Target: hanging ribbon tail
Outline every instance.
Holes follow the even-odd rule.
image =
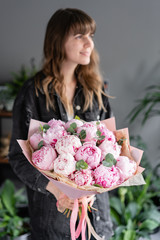
[[[82,206],[82,210],[79,223],[76,231],[76,238],[78,238],[80,234],[81,233],[83,228],[84,228],[85,216],[85,211],[83,203]]]
[[[70,220],[70,224],[71,238],[72,240],[76,240],[76,231],[75,233],[76,222],[78,214],[78,209],[79,211],[78,204],[78,199],[77,199],[75,200],[74,201],[74,205],[71,216]]]
[[[92,225],[88,216],[87,207],[88,209],[88,203],[87,198],[84,197],[82,200],[82,205],[84,205],[85,213],[85,218],[87,223],[88,229],[88,235],[90,240],[91,234],[92,234],[96,240],[102,240],[104,239],[100,237],[95,231]]]

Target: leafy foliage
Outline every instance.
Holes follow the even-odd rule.
[[[33,76],[36,72],[36,68],[34,63],[34,59],[31,59],[30,64],[31,62],[31,67],[32,68],[28,69],[23,65],[21,67],[18,73],[13,72],[12,75],[13,79],[14,80],[6,84],[7,87],[6,92],[6,93],[10,95],[10,97],[15,98],[17,95],[20,89],[26,80],[32,77],[33,77]]]
[[[80,171],[82,169],[87,169],[88,168],[88,164],[83,160],[80,160],[76,162],[76,170]]]
[[[118,189],[115,193],[110,199],[111,215],[114,225],[114,235],[110,240],[137,240],[141,237],[146,239],[150,239],[150,234],[154,232],[154,230],[160,227],[160,213],[158,210],[158,206],[160,206],[160,202],[156,199],[160,199],[160,177],[159,172],[160,168],[160,164],[153,169],[149,163],[147,157],[145,150],[141,162],[146,169],[143,174],[145,178],[146,184],[140,186],[122,187]],[[146,150],[148,148],[140,136],[132,136],[130,139],[134,146]],[[156,203],[155,199],[158,201]]]
[[[6,180],[0,193],[0,220],[1,218],[0,225],[0,238],[4,236],[8,235],[13,239],[18,236],[26,232],[28,232],[29,228],[29,219],[28,217],[24,218],[18,215],[18,212],[17,203],[24,202],[24,197],[22,197],[22,189],[16,192],[14,184],[9,180]]]
[[[126,187],[128,188],[122,187],[118,189],[118,195],[110,198],[111,215],[115,228],[114,237],[113,235],[112,240],[137,240],[141,237],[145,237],[145,239],[150,239],[150,235],[156,228],[160,227],[160,213],[151,198],[158,193],[148,191],[151,181],[151,174],[146,179],[146,185],[142,186]]]
[[[129,114],[128,117],[130,118],[130,122],[133,122],[138,116],[138,115],[142,114],[143,115],[142,124],[145,124],[147,120],[151,117],[158,115],[160,115],[160,85],[152,85],[148,87],[147,86],[146,91],[147,91],[144,97],[144,98],[137,100],[138,103]]]

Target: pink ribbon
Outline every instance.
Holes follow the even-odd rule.
[[[76,225],[77,218],[79,209],[78,203],[78,199],[77,198],[74,202],[74,205],[71,216],[70,221],[70,226],[71,236],[72,240],[76,240],[76,238],[78,238],[81,232],[82,240],[86,240],[85,236],[86,228],[86,223],[88,227],[88,239],[90,239],[91,235],[92,234],[95,238],[95,239],[99,240],[103,240],[95,231],[92,226],[90,220],[88,216],[88,204],[89,202],[85,196],[82,200],[82,211],[79,222],[77,229],[75,229]]]

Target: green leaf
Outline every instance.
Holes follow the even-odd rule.
[[[117,226],[121,225],[122,223],[122,218],[121,217],[115,209],[111,207],[110,209],[110,213],[112,220],[115,224]]]
[[[43,127],[40,123],[39,130],[41,132],[43,132]]]
[[[102,140],[106,138],[104,137],[106,136],[102,135],[98,138],[98,140]]]
[[[93,186],[103,188],[101,185],[97,184],[93,184]]]
[[[116,164],[117,161],[116,160],[112,154],[110,153],[109,153],[105,156],[105,160],[101,163],[106,167],[111,167]]]
[[[126,226],[120,225],[122,226],[118,226],[115,230],[116,235],[120,235],[126,228]]]
[[[149,208],[147,212],[147,209],[144,213],[143,211],[139,216],[139,219],[142,221],[148,219],[150,219],[156,221],[160,223],[160,212],[155,208],[156,209],[151,208],[150,209]]]
[[[78,170],[78,171],[82,169],[87,169],[88,168],[88,164],[83,160],[80,160],[76,162],[76,170]]]
[[[143,222],[142,223],[139,228],[140,229],[147,229],[151,231],[160,226],[160,223],[159,223],[156,221],[149,219],[148,219]]]
[[[80,120],[80,116],[79,118],[76,114],[75,119]]]
[[[111,197],[110,200],[110,206],[117,211],[118,214],[122,215],[123,218],[122,209],[122,205],[120,199],[117,197]]]
[[[100,125],[100,121],[98,121],[97,120],[96,125]]]
[[[79,135],[80,139],[85,139],[86,137],[86,131],[85,130],[81,130],[80,134]]]
[[[78,128],[77,127],[77,125],[74,121],[71,125],[70,123],[70,127],[74,129]]]
[[[43,131],[45,134],[50,127],[50,125],[46,124],[44,124],[43,127]]]
[[[136,235],[136,231],[134,230],[128,229],[130,230],[126,230],[124,236],[123,240],[135,240],[136,238],[135,239]]]
[[[45,134],[50,127],[50,125],[46,124],[43,125],[43,127],[40,123],[39,130],[39,131],[43,133],[44,132]]]
[[[6,180],[3,187],[1,194],[2,202],[8,211],[13,217],[15,213],[16,212],[15,209],[15,196],[14,198],[15,189],[14,185],[10,180]]]
[[[73,134],[75,133],[75,130],[71,127],[70,126],[67,130],[67,132],[71,132],[69,133]]]
[[[99,138],[101,135],[101,131],[99,130],[97,130],[96,134]]]
[[[38,144],[38,150],[42,148],[44,145],[43,140],[41,140]]]
[[[125,213],[129,212],[130,213],[130,217],[133,219],[136,215],[138,211],[139,207],[137,203],[136,202],[132,202],[127,205],[129,206],[127,206],[125,211],[127,212]]]
[[[125,138],[123,137],[117,141],[118,144],[122,146],[123,142],[128,139]]]

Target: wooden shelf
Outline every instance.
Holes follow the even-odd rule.
[[[3,164],[5,163],[6,164],[10,163],[9,162],[7,157],[1,157],[0,155],[0,164],[4,163]]]
[[[5,117],[10,118],[12,117],[12,112],[8,111],[0,110],[0,117],[2,117],[7,118]]]

